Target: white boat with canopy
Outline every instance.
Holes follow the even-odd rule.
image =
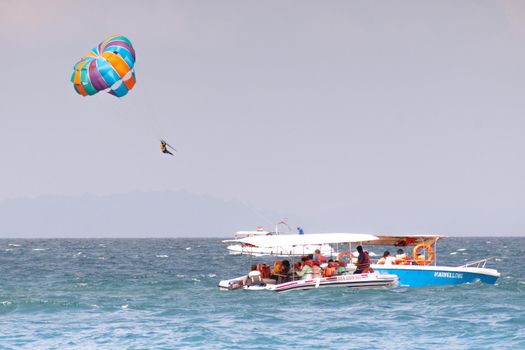
[[[333,287],[372,288],[397,286],[398,276],[390,274],[381,274],[373,272],[353,274],[349,271],[327,277],[310,277],[306,275],[299,279],[294,272],[281,277],[281,284],[258,268],[256,272],[262,278],[255,283],[249,274],[245,276],[220,281],[218,287],[222,289],[266,290],[280,292],[284,291]],[[379,239],[375,236],[367,234],[343,233],[319,233],[317,234],[291,235],[261,235],[245,237],[233,241],[242,246],[244,254],[252,255],[254,249],[264,249],[268,252],[274,252],[278,254],[264,254],[268,255],[289,255],[292,259],[307,247],[325,245],[351,244],[366,241],[371,241]]]
[[[240,241],[242,238],[253,237],[277,236],[282,237],[299,235],[290,233],[283,234],[281,233],[277,224],[275,231],[268,231],[260,227],[253,231],[240,231],[236,232],[233,240],[223,240],[222,243],[233,243],[226,247],[230,255],[241,255],[241,254],[257,256],[271,255],[283,257],[288,256],[296,256],[314,254],[316,250],[320,250],[321,254],[328,256],[334,252],[332,248],[328,243],[312,244],[308,244],[297,246],[292,246],[284,244],[284,242],[278,246],[266,247],[250,245],[249,243],[243,243]]]

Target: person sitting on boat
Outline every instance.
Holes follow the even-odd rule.
[[[386,260],[386,258],[390,255],[389,251],[385,251],[383,254],[383,256],[379,259],[377,263],[378,265],[382,265],[385,264]]]
[[[326,263],[326,257],[322,255],[319,249],[316,249],[314,254],[313,257],[313,261],[319,261],[320,263],[321,264]]]
[[[377,264],[379,264],[390,265],[395,264],[396,258],[395,258],[392,256],[391,256],[389,251],[385,251],[383,254],[383,256],[378,260]]]
[[[320,262],[318,261],[313,261],[312,272],[312,278],[321,278],[323,275],[323,271],[321,267],[320,266]]]
[[[337,261],[336,259],[337,269],[337,274],[340,275],[346,275],[348,272],[346,266],[346,262],[342,261]]]
[[[404,265],[409,265],[411,264],[411,260],[409,256],[405,253],[404,253],[403,249],[398,249],[397,252],[395,259],[395,264]]]
[[[299,227],[297,227],[298,234],[300,235],[304,235],[304,231],[303,228]]]
[[[419,265],[425,265],[427,264],[426,260],[426,256],[423,254],[419,254],[416,259],[415,263]]]
[[[274,268],[272,272],[271,278],[277,281],[277,284],[283,283],[287,281],[288,279],[288,275],[290,274],[291,270],[290,262],[288,260],[284,260],[282,261],[276,261]]]
[[[370,261],[368,252],[363,250],[362,246],[358,245],[356,249],[359,254],[357,260],[356,269],[353,274],[359,274],[364,273],[373,272],[373,268],[372,270],[370,266]]]
[[[283,283],[288,281],[290,276],[291,270],[291,266],[289,261],[288,260],[284,260],[281,267],[280,273],[281,281],[280,283]]]
[[[258,270],[257,265],[255,265],[255,264],[251,266],[251,270],[248,275],[244,278],[243,285],[247,286],[254,285],[261,285],[263,284],[262,275],[260,271]]]
[[[274,264],[274,266],[271,272],[271,277],[269,278],[277,279],[277,276],[280,272],[282,267],[283,261],[281,260],[276,260]]]
[[[337,271],[335,262],[331,259],[330,259],[326,268],[324,269],[323,274],[324,277],[329,277],[333,276],[337,274]]]
[[[268,264],[264,263],[261,263],[257,265],[257,269],[261,272],[261,276],[263,279],[266,278],[270,278],[271,272],[270,266]]]
[[[305,260],[303,264],[301,270],[296,272],[298,276],[302,279],[311,279],[313,276],[313,269],[312,271],[313,262],[310,260]]]

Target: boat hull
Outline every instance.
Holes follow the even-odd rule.
[[[396,287],[399,278],[395,275],[383,274],[377,274],[372,274],[341,275],[337,276],[299,280],[277,284],[268,284],[264,286],[248,286],[241,288],[247,290],[266,290],[278,292],[283,292],[295,290],[303,290],[333,287],[364,288]],[[240,278],[220,281],[219,288],[224,289],[230,289],[230,282],[231,282],[241,279]]]
[[[399,286],[415,287],[442,286],[481,282],[489,284],[495,284],[500,275],[495,269],[468,267],[423,266],[415,265],[372,265],[373,269],[379,273],[384,274],[396,274],[399,278]]]

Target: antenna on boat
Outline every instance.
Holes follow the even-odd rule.
[[[281,225],[285,225],[288,229],[289,232],[293,231],[292,230],[288,223],[288,219],[286,218],[284,218],[276,224],[275,229],[276,234],[280,234],[279,230],[279,226]]]

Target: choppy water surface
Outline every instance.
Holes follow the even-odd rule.
[[[497,285],[476,284],[438,288],[375,290],[353,290],[341,288],[284,293],[238,291],[222,292],[215,288],[219,279],[238,276],[246,271],[249,261],[247,257],[229,256],[219,239],[78,240],[0,240],[0,348],[53,349],[110,349],[234,348],[251,349],[323,347],[328,348],[387,348],[403,346],[413,348],[468,348],[472,349],[525,348],[525,238],[450,238],[438,244],[440,262],[457,266],[467,261],[490,256],[498,257],[490,264],[503,274]]]

